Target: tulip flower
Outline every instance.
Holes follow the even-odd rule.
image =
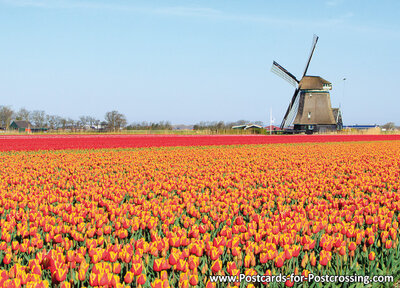
[[[131,272],[133,272],[134,276],[137,276],[141,274],[142,273],[143,267],[141,263],[133,263],[131,268]]]
[[[368,258],[370,261],[374,261],[375,259],[375,255],[374,251],[371,251],[368,256]]]
[[[212,265],[211,268],[212,272],[215,274],[221,270],[222,268],[222,262],[219,258],[218,260],[215,260]]]
[[[391,249],[393,245],[393,244],[392,240],[387,240],[385,244],[385,248],[387,249]]]
[[[350,242],[349,247],[348,246],[349,251],[354,251],[356,248],[356,243],[352,242]]]
[[[146,281],[146,275],[142,274],[140,274],[137,278],[136,282],[138,286],[139,285],[144,285]]]
[[[125,276],[124,278],[124,282],[127,284],[133,283],[132,282],[134,278],[134,274],[132,272],[128,271]]]

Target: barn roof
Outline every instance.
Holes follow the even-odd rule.
[[[267,130],[280,130],[280,127],[273,125],[270,125],[263,127]]]
[[[21,120],[15,120],[14,119],[13,124],[14,122],[18,129],[19,128],[31,128],[32,126],[32,125],[29,121]]]
[[[245,124],[247,125],[243,125],[233,126],[232,129],[241,129],[245,130],[253,128],[263,128],[262,126],[254,124]]]

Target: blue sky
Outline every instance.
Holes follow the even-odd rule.
[[[398,81],[400,62],[399,50],[400,46],[400,1],[369,1],[353,0],[301,1],[230,0],[208,1],[154,1],[0,0],[0,105],[9,105],[16,110],[22,107],[32,110],[44,110],[48,113],[75,118],[81,115],[91,115],[103,120],[105,112],[115,109],[125,114],[129,122],[170,120],[174,124],[217,120],[232,121],[240,119],[268,121],[270,108],[279,125],[294,89],[286,82],[270,72],[272,61],[276,61],[298,77],[303,71],[314,33],[320,37],[308,74],[321,76],[334,84],[331,93],[332,106],[341,105],[345,124],[383,124],[390,121],[400,124]]]

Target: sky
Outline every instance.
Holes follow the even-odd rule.
[[[241,0],[157,1],[0,0],[0,105],[11,106],[15,111],[22,107],[31,110],[44,110],[49,114],[77,119],[82,115],[91,115],[103,121],[106,111],[116,110],[126,115],[128,122],[155,121],[168,120],[175,124],[192,124],[202,121],[233,121],[241,119],[269,123],[271,109],[276,124],[280,124],[293,93],[293,87],[270,71],[274,59],[298,78],[302,75],[311,46],[313,34],[319,35],[319,40],[307,74],[320,76],[332,83],[331,100],[333,107],[341,106],[344,124],[383,124],[389,122],[400,124],[399,104],[400,30],[400,1],[327,0],[323,1]]]

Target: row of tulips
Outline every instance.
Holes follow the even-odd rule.
[[[271,135],[169,135],[114,135],[110,134],[106,135],[60,135],[56,134],[54,135],[0,135],[0,151],[16,151],[75,149],[125,148],[134,147],[155,147],[180,146],[229,145],[258,144],[287,143],[332,142],[363,141],[377,141],[400,140],[400,135]]]
[[[400,141],[315,144],[163,148],[21,152],[4,152],[0,154],[0,232],[0,287],[97,287],[227,287],[227,283],[211,283],[209,275],[290,275],[326,274],[333,275],[398,275],[400,262],[398,232],[400,204]],[[280,287],[278,283],[265,283],[272,287]],[[228,285],[248,285],[243,282]],[[295,284],[287,281],[287,287]]]

